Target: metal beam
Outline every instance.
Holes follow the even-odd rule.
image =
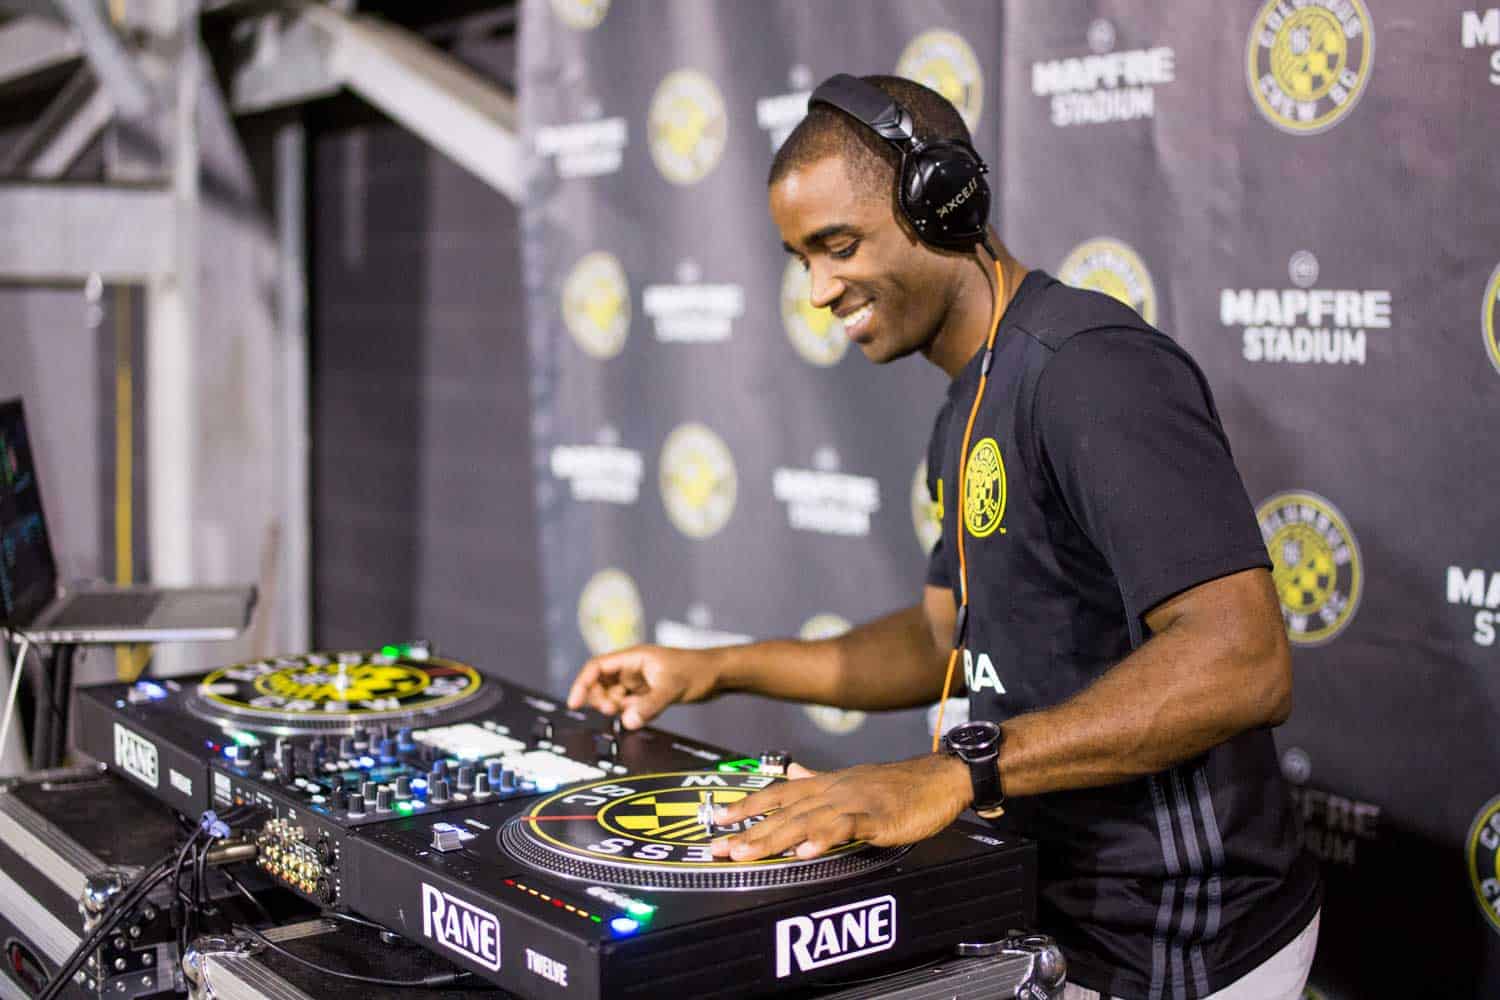
[[[99,135],[111,118],[112,106],[87,69],[80,69],[66,84],[44,111],[12,146],[0,163],[0,175],[16,176],[25,175],[35,179],[59,179]]]
[[[57,22],[35,17],[20,17],[0,25],[0,87],[43,71],[81,58],[81,45],[73,32]]]
[[[297,16],[281,28],[279,20],[261,21],[256,54],[236,75],[230,87],[235,112],[257,111],[321,97],[344,85],[512,200],[520,199],[524,186],[516,103],[513,95],[410,32],[369,16],[351,17],[326,4],[299,5]]]
[[[0,281],[78,283],[97,273],[105,282],[139,282],[169,273],[172,265],[173,232],[171,195],[154,188],[66,184],[0,183]]]
[[[77,31],[84,50],[94,70],[119,112],[128,119],[140,119],[152,110],[154,102],[149,84],[132,57],[104,16],[97,0],[54,0]]]

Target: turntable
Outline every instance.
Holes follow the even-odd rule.
[[[350,848],[352,907],[521,996],[548,996],[547,982],[583,997],[661,997],[680,993],[718,999],[819,989],[950,954],[960,941],[994,941],[1035,920],[1034,847],[962,821],[924,842],[894,850],[853,841],[814,859],[786,856],[747,862],[712,857],[708,841],[740,827],[706,827],[702,806],[730,802],[783,779],[779,776],[729,769],[668,771],[608,778],[573,786],[540,799],[474,805],[435,816],[401,818],[362,830]]]

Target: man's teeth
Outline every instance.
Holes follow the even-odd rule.
[[[851,313],[843,317],[842,322],[846,329],[857,327],[863,323],[872,315],[873,309],[873,303],[868,303]]]

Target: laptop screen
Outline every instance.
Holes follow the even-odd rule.
[[[17,399],[0,402],[0,625],[25,626],[55,595],[57,574],[42,509],[40,494],[21,402]]]

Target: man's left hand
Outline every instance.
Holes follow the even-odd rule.
[[[727,825],[770,812],[766,819],[743,833],[716,839],[712,844],[713,855],[746,862],[794,850],[798,858],[813,858],[848,840],[861,840],[877,846],[899,846],[928,838],[948,826],[971,803],[972,786],[966,765],[947,755],[928,755],[894,763],[866,765],[805,777],[778,783],[716,811],[715,824]]]

